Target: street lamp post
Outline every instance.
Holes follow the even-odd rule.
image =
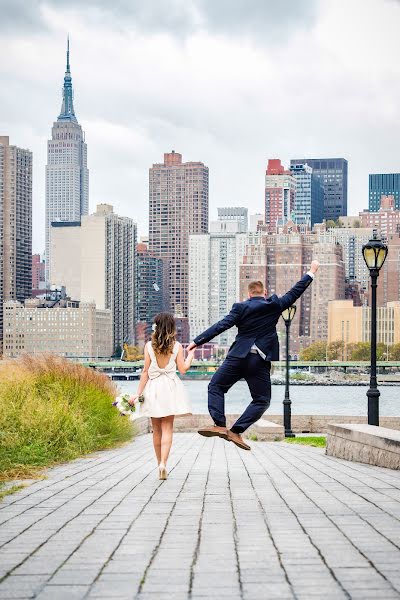
[[[373,229],[373,238],[363,246],[362,251],[365,262],[370,272],[371,280],[371,356],[370,379],[370,386],[367,392],[368,404],[368,424],[372,425],[379,426],[379,401],[380,393],[377,386],[376,363],[377,339],[377,313],[376,302],[377,280],[381,268],[386,258],[388,250],[387,246],[378,238],[376,229]]]
[[[285,437],[295,437],[295,435],[292,431],[291,426],[291,403],[289,391],[289,350],[290,328],[291,323],[295,315],[297,306],[293,305],[286,309],[282,313],[282,317],[284,320],[286,328],[286,367],[285,390],[285,394],[283,403],[284,413],[284,421]]]

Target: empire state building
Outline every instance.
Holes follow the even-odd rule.
[[[63,90],[63,97],[61,111],[52,128],[52,138],[47,143],[46,192],[46,282],[51,283],[50,265],[51,247],[51,222],[81,222],[81,215],[88,215],[89,172],[87,166],[87,148],[84,133],[75,115],[73,100],[73,93],[69,54],[69,38],[67,48],[67,59]]]

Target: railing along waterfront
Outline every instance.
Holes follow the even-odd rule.
[[[293,361],[290,365],[290,369],[291,373],[301,372],[316,373],[325,373],[331,371],[339,371],[343,373],[369,373],[370,364],[369,361]],[[85,361],[85,365],[105,373],[114,379],[128,380],[139,378],[143,367],[143,361],[130,362],[117,360],[113,361],[95,361]],[[191,379],[202,378],[209,378],[217,369],[222,362],[211,361],[207,362],[201,361],[197,361],[192,364],[190,371],[186,375]],[[377,366],[379,374],[392,372],[393,373],[400,373],[400,361],[378,361]],[[277,361],[273,363],[275,372],[285,369],[285,361]]]

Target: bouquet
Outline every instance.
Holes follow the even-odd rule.
[[[115,400],[111,405],[114,406],[120,411],[121,416],[128,416],[133,414],[136,410],[136,403],[140,401],[140,403],[144,401],[144,397],[145,396],[141,395],[135,399],[133,404],[130,404],[129,401],[132,397],[128,394],[124,394],[120,396],[117,396]]]

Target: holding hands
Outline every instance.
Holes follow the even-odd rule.
[[[313,260],[311,264],[310,271],[314,274],[316,274],[319,268],[320,264],[317,260]]]

